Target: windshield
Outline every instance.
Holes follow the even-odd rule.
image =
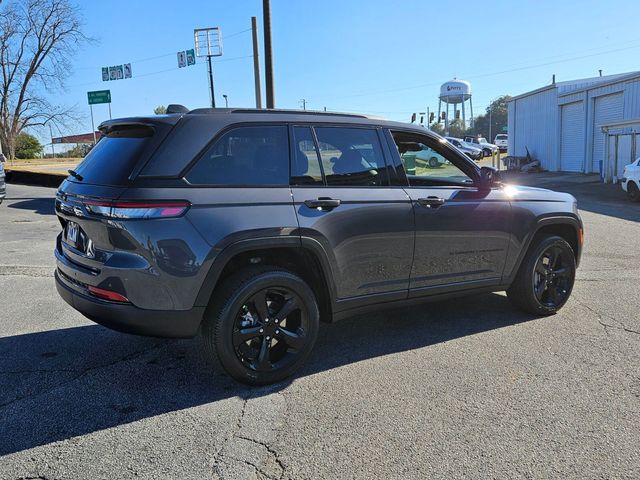
[[[479,138],[478,139],[479,143],[488,143],[486,139],[487,138],[481,137]]]

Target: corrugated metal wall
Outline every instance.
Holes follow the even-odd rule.
[[[640,78],[632,78],[634,74],[620,74],[620,81],[615,81],[615,76],[610,76],[611,81],[602,86],[597,86],[598,79],[589,79],[571,84],[561,84],[517,97],[509,103],[509,155],[525,156],[525,145],[534,157],[541,161],[543,168],[552,171],[560,170],[575,171],[578,160],[582,167],[580,171],[591,172],[599,172],[601,163],[604,159],[604,135],[601,131],[600,124],[640,118]],[[582,118],[575,109],[572,113],[573,121],[581,123],[570,128],[566,123],[564,129],[571,137],[563,138],[561,125],[562,121],[562,105],[573,104],[578,101],[582,101]],[[568,151],[569,147],[577,149],[572,155]],[[582,142],[582,146],[576,144],[576,139]]]
[[[532,95],[517,99],[509,103],[509,138],[510,142],[509,155],[525,156],[528,149],[532,157],[540,161],[543,168],[550,170],[556,170],[557,161],[558,119],[557,92],[555,88],[551,88]]]
[[[560,170],[570,172],[582,172],[584,169],[584,154],[585,140],[584,117],[584,101],[580,101],[561,105],[560,162]]]
[[[604,141],[605,137],[602,131],[601,126],[618,121],[623,121],[623,92],[595,97],[594,101],[593,120],[591,146],[592,144],[592,153],[591,157],[592,161],[590,172],[602,173],[602,168],[604,164]]]

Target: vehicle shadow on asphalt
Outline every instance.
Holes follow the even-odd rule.
[[[242,398],[257,397],[284,389],[298,378],[381,356],[421,348],[463,337],[524,322],[534,318],[515,311],[503,295],[487,294],[465,299],[433,303],[357,317],[322,326],[314,352],[308,363],[294,378],[276,385],[253,389],[236,383],[204,361],[199,340],[162,340],[121,334],[96,325],[76,327],[0,338],[0,426],[0,456],[161,415],[238,396]]]
[[[6,198],[7,206],[9,208],[28,210],[34,213],[42,215],[55,215],[54,198],[43,198],[17,199]]]

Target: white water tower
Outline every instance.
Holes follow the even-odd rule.
[[[458,80],[454,79],[445,83],[441,86],[439,99],[438,118],[441,119],[442,105],[443,101],[446,105],[445,128],[445,134],[449,135],[449,126],[450,122],[449,105],[453,105],[453,113],[455,118],[458,118],[458,105],[461,105],[461,110],[463,126],[467,127],[466,118],[465,104],[468,100],[471,117],[471,127],[473,127],[473,110],[471,96],[471,86],[469,82],[462,80]]]

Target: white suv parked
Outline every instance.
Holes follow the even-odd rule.
[[[633,201],[640,202],[640,156],[636,161],[626,166],[621,181],[622,189],[627,192],[628,198]]]

